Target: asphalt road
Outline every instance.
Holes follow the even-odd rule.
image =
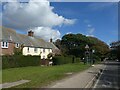
[[[110,61],[109,61],[105,62],[105,64],[106,66],[101,75],[97,81],[94,87],[95,88],[113,88],[117,90],[120,90],[120,62]]]

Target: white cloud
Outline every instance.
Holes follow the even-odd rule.
[[[65,34],[72,34],[72,32],[68,32]]]
[[[56,39],[60,39],[60,32],[57,30],[52,29],[48,27],[37,27],[32,29],[34,32],[35,36],[37,36],[44,39],[44,40],[49,41],[51,37],[52,38],[54,42]]]
[[[90,21],[86,19],[82,22],[84,22],[86,24],[90,23]]]
[[[92,27],[92,25],[88,24],[87,27]]]
[[[56,13],[53,12],[54,7],[50,6],[50,2],[46,0],[42,0],[42,1],[40,0],[40,2],[37,0],[31,0],[27,3],[20,3],[16,1],[17,2],[10,2],[6,4],[5,3],[3,14],[2,13],[3,17],[3,25],[9,27],[17,29],[26,29],[30,27],[42,27],[40,26],[47,27],[60,26],[64,24],[73,24],[75,23],[75,19],[68,19],[62,16],[60,16]]]
[[[107,45],[111,46],[110,45],[110,43],[113,41],[109,40],[108,39]]]
[[[35,36],[37,36],[43,38],[43,39],[48,41],[51,37],[54,40],[58,39],[59,37],[60,39],[60,35],[61,35],[59,31],[54,29],[51,29],[55,26],[62,26],[63,24],[68,25],[74,24],[76,20],[77,19],[68,19],[53,12],[54,7],[50,6],[50,2],[47,0],[29,0],[30,1],[27,3],[21,3],[16,0],[12,0],[9,2],[9,0],[5,0],[8,1],[8,4],[7,2],[4,6],[4,9],[2,13],[2,20],[3,18],[2,22],[4,26],[20,30],[28,30],[29,28],[33,28],[33,30],[35,34]],[[20,1],[24,2],[22,0],[18,0]],[[28,1],[28,0],[24,0],[24,1]]]
[[[91,27],[89,28],[88,28],[87,32],[87,36],[94,36],[95,28]]]
[[[87,27],[86,36],[90,36],[94,37],[94,35],[95,29],[91,23],[88,19],[85,19],[83,22],[85,23]]]
[[[95,28],[89,28],[88,31],[89,29],[89,34],[92,34],[95,30]]]

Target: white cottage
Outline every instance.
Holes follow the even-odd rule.
[[[2,55],[9,54],[11,55],[14,54],[14,48],[18,48],[22,46],[22,54],[25,55],[40,56],[41,56],[41,59],[47,59],[48,54],[51,53],[56,54],[57,51],[57,53],[61,51],[51,42],[47,42],[40,38],[34,37],[34,32],[32,30],[28,31],[28,35],[19,34],[17,33],[13,30],[8,28],[2,27],[2,39],[0,40],[1,42],[1,47],[2,51],[1,53]],[[7,42],[7,48],[5,48],[3,47],[3,43],[6,44]],[[50,41],[52,41],[51,39]]]

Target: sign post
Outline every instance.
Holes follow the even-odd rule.
[[[89,58],[89,46],[87,44],[85,47],[86,51],[85,52],[85,62],[87,62],[88,64]]]

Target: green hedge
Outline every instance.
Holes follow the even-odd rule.
[[[38,56],[28,56],[18,55],[15,55],[11,56],[2,56],[2,67],[3,69],[8,68],[12,68],[21,67],[32,66],[36,66],[40,65],[40,57]]]
[[[76,62],[80,62],[80,59],[79,58],[76,58],[74,56],[55,56],[55,57],[53,57],[53,63],[55,65],[67,64],[67,63],[76,63]],[[73,57],[74,57],[74,58]]]

